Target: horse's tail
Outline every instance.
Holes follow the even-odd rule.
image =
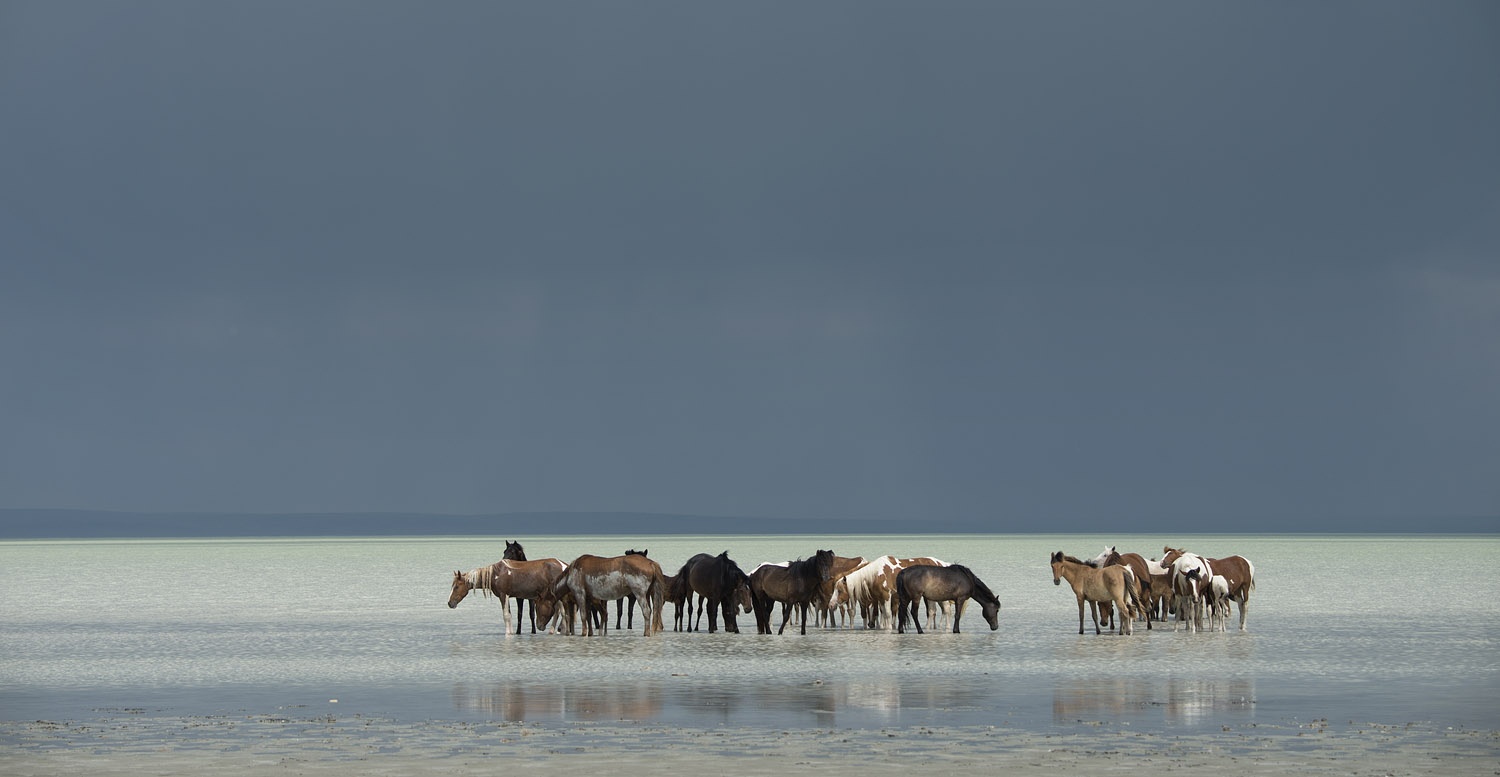
[[[647,597],[652,611],[649,619],[651,627],[651,633],[656,633],[664,630],[664,622],[661,615],[661,611],[665,600],[666,579],[659,567],[652,572],[647,591]]]

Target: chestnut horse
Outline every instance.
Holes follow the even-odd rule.
[[[1101,566],[1125,566],[1131,569],[1136,587],[1135,594],[1143,605],[1142,612],[1145,617],[1147,630],[1151,630],[1154,617],[1154,608],[1161,595],[1155,588],[1157,579],[1153,575],[1148,561],[1139,554],[1133,553],[1120,554],[1112,545],[1104,556]],[[1160,580],[1166,581],[1167,577],[1164,569]]]
[[[980,603],[982,614],[992,631],[998,629],[998,615],[1001,605],[997,596],[967,567],[960,565],[939,566],[929,565],[913,565],[900,571],[895,580],[896,607],[898,619],[897,633],[904,633],[909,610],[918,633],[924,634],[916,605],[922,599],[932,602],[954,601],[952,633],[959,633],[959,621],[969,597]]]
[[[575,602],[583,612],[583,631],[585,636],[592,636],[595,632],[593,621],[588,614],[593,603],[610,601],[632,593],[640,603],[643,614],[645,636],[650,636],[663,628],[660,610],[665,598],[666,581],[659,565],[643,555],[624,555],[606,558],[586,554],[575,559],[568,567],[562,579]],[[607,634],[607,617],[599,629],[600,635]]]
[[[535,616],[535,600],[548,595],[552,586],[564,573],[565,565],[557,559],[546,559],[531,561],[502,560],[493,564],[464,572],[455,570],[448,606],[454,609],[473,589],[479,589],[487,595],[493,594],[499,598],[503,607],[506,632],[510,632],[510,612],[507,603],[509,597],[533,601],[533,620]],[[521,623],[517,618],[516,633],[520,633]],[[534,619],[531,633],[536,633]]]
[[[1084,620],[1085,602],[1112,603],[1117,609],[1118,615],[1115,620],[1117,633],[1123,635],[1133,634],[1133,611],[1131,604],[1140,607],[1134,593],[1133,574],[1127,566],[1116,566],[1096,568],[1059,551],[1050,556],[1055,585],[1060,585],[1062,579],[1068,579],[1077,600],[1079,619],[1079,634],[1084,634]],[[1097,634],[1101,634],[1098,613],[1093,618]]]
[[[771,612],[775,602],[783,602],[783,619],[777,634],[782,634],[791,615],[792,608],[796,606],[801,617],[801,634],[806,635],[808,609],[824,583],[831,578],[835,554],[830,550],[818,550],[812,559],[791,561],[784,566],[763,564],[750,575],[751,586],[758,633],[769,634]]]

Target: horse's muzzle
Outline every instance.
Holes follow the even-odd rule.
[[[456,608],[457,604],[456,602],[449,602],[447,606],[451,609],[452,609]]]
[[[1055,577],[1054,581],[1054,585],[1060,585],[1060,579]]]

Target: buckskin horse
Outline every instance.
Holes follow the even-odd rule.
[[[918,633],[923,633],[917,605],[923,598],[930,602],[954,601],[952,633],[960,633],[959,624],[966,602],[971,598],[980,603],[982,615],[992,631],[998,629],[998,614],[1001,604],[997,596],[967,567],[960,565],[939,566],[927,565],[914,565],[899,571],[895,583],[896,605],[898,618],[897,633],[904,633],[909,611]]]
[[[738,633],[736,613],[742,607],[747,610],[753,609],[753,603],[750,593],[750,579],[725,551],[717,556],[698,554],[685,563],[678,573],[678,578],[684,581],[687,589],[699,595],[707,604],[710,634],[716,632],[718,609],[722,609],[726,632]]]
[[[665,598],[666,581],[659,564],[642,555],[624,555],[613,557],[600,557],[586,554],[575,559],[568,567],[562,580],[583,614],[583,631],[585,636],[592,636],[596,630],[588,613],[592,602],[605,602],[633,594],[641,605],[644,623],[644,636],[650,636],[662,629],[661,609]],[[608,627],[606,618],[598,630],[600,635],[607,634]]]
[[[1129,578],[1133,578],[1133,574],[1127,566],[1092,567],[1078,559],[1058,551],[1050,556],[1055,585],[1060,585],[1062,579],[1067,579],[1077,600],[1079,623],[1079,635],[1084,633],[1085,602],[1110,603],[1116,606],[1118,615],[1115,619],[1117,633],[1123,635],[1133,634],[1133,610],[1131,605],[1140,606]],[[1097,611],[1093,617],[1096,634],[1101,634]]]
[[[550,594],[551,587],[564,573],[565,565],[557,559],[544,559],[532,561],[512,561],[503,559],[499,562],[465,572],[455,570],[448,606],[453,609],[474,589],[497,596],[502,604],[506,633],[510,632],[510,613],[507,602],[510,597],[526,600],[535,600]],[[535,604],[533,604],[533,616],[532,633],[535,633]],[[518,617],[515,632],[520,633],[521,623]]]
[[[811,559],[791,561],[784,566],[763,564],[750,575],[751,587],[758,634],[771,634],[770,617],[775,602],[783,602],[783,619],[777,634],[782,634],[791,616],[793,607],[797,608],[801,617],[801,634],[806,635],[808,609],[824,582],[830,579],[835,556],[832,550],[818,550]]]

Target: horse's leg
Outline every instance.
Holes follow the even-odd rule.
[[[736,621],[736,614],[739,608],[733,596],[725,599],[721,602],[724,629],[726,633],[738,633],[738,629]]]
[[[959,623],[967,601],[967,597],[961,597],[955,600],[954,610],[952,620],[953,620],[952,633],[960,633]]]
[[[716,633],[718,626],[718,609],[721,602],[711,597],[705,597],[706,606],[709,624],[709,633]]]
[[[520,635],[524,620],[526,605],[526,599],[516,596],[516,621],[515,634]],[[533,621],[534,619],[534,608],[533,610]]]

